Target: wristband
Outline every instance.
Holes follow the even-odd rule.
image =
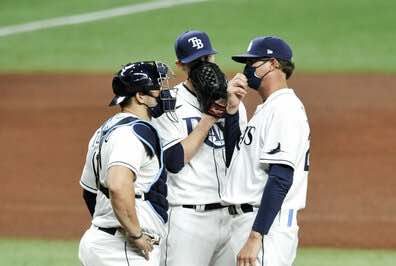
[[[142,238],[143,234],[142,230],[140,234],[141,235],[136,236],[130,235],[132,234],[128,235],[131,236],[129,237],[135,240],[137,240],[141,238]]]

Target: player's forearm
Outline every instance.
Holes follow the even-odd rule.
[[[203,115],[200,121],[194,129],[181,143],[183,147],[184,153],[184,159],[185,163],[189,162],[194,156],[198,151],[202,144],[205,140],[211,127],[214,125],[217,120],[217,119],[211,116],[204,114]]]
[[[121,189],[113,190],[109,190],[110,194],[111,202],[115,215],[120,223],[122,227],[125,231],[133,236],[138,236],[141,234],[141,230],[138,219],[136,214],[135,203],[135,195],[132,189],[126,187]]]
[[[136,214],[135,203],[135,198],[134,185],[133,181],[135,176],[133,172],[129,169],[125,167],[121,166],[114,166],[109,168],[108,172],[107,183],[108,186],[110,199],[114,213],[116,217],[125,231],[133,236],[140,236],[141,231],[138,219]]]

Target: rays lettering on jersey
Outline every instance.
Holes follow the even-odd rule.
[[[254,126],[247,126],[244,132],[241,136],[239,141],[236,146],[239,151],[240,149],[240,145],[244,144],[246,145],[250,145],[252,143],[253,139],[253,135],[256,129]]]
[[[224,139],[223,131],[224,129],[224,125],[220,122],[216,122],[216,123],[210,130],[207,137],[204,142],[209,146],[214,148],[216,149],[223,148],[225,144]],[[188,134],[190,134],[201,119],[200,117],[186,117],[188,118],[183,118],[186,124]]]

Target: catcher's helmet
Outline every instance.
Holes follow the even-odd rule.
[[[129,63],[121,68],[112,79],[112,88],[115,96],[110,103],[110,106],[119,104],[133,96],[138,92],[148,93],[151,90],[159,90],[163,85],[163,81],[168,80],[170,72],[169,68],[166,64],[156,61],[143,61],[141,62]]]

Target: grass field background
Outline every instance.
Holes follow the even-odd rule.
[[[27,240],[2,239],[0,242],[0,266],[7,266],[11,265],[20,266],[75,266],[80,264],[77,257],[78,241],[59,241]],[[394,266],[396,259],[396,252],[380,250],[376,251],[370,250],[346,250],[334,249],[302,248],[298,251],[298,255],[294,265],[299,266],[344,266],[348,265],[355,266]]]
[[[268,1],[213,0],[205,2],[152,11],[77,25],[48,29],[8,36],[0,37],[0,72],[47,71],[55,72],[96,71],[113,71],[127,61],[156,58],[172,64],[175,60],[173,44],[178,34],[188,29],[199,29],[208,32],[215,47],[219,52],[217,58],[219,63],[229,70],[239,70],[241,66],[231,61],[229,56],[243,51],[247,48],[249,40],[254,36],[274,34],[285,38],[293,47],[295,60],[299,71],[314,72],[396,72],[396,31],[394,25],[394,11],[396,7],[396,1],[378,0],[374,3],[370,0],[338,0]],[[93,0],[60,2],[48,0],[27,0],[15,1],[5,0],[0,3],[0,27],[59,16],[72,15],[135,3],[140,1],[115,0],[117,1]]]

